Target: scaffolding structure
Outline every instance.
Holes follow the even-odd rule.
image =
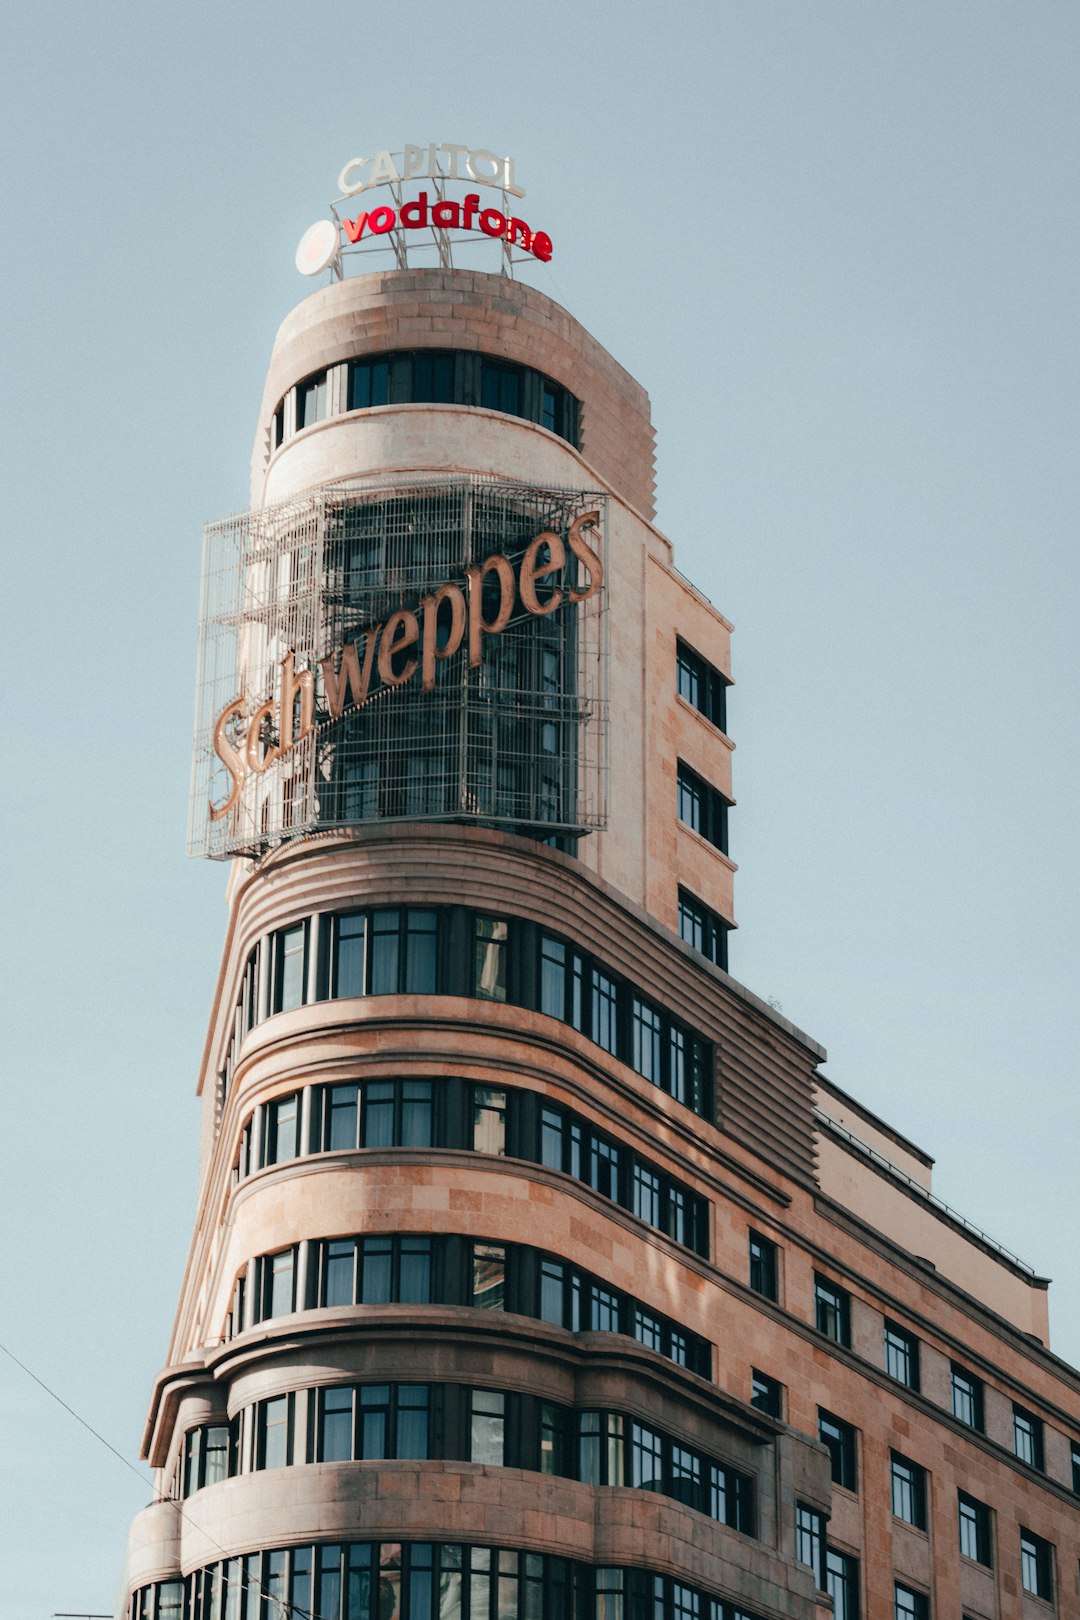
[[[468,821],[562,841],[603,825],[606,817],[607,670],[605,589],[576,604],[565,594],[582,582],[567,543],[572,523],[589,511],[601,513],[588,544],[602,556],[606,538],[606,498],[598,492],[548,489],[480,476],[334,484],[291,502],[223,520],[205,530],[189,850],[213,858],[259,855],[286,840],[319,831],[401,820]],[[482,638],[483,662],[470,669],[466,643],[446,657],[452,607],[445,602],[438,618],[434,690],[424,690],[419,671],[399,684],[382,679],[373,655],[363,702],[350,701],[335,718],[321,663],[330,658],[332,675],[350,643],[361,667],[367,646],[394,612],[417,612],[423,599],[447,583],[467,592],[466,569],[496,554],[518,569],[529,542],[545,532],[560,536],[567,553],[561,605],[544,615],[527,612],[517,593],[506,627]],[[498,607],[484,596],[484,619],[492,624]],[[484,592],[499,589],[489,575]]]

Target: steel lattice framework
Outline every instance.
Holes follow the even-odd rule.
[[[573,521],[591,511],[601,514],[590,543],[602,556],[606,539],[606,498],[597,492],[550,489],[473,476],[390,483],[384,480],[322,487],[286,504],[222,520],[205,531],[189,849],[210,857],[255,856],[291,837],[376,821],[415,820],[465,821],[518,829],[540,836],[577,835],[604,824],[606,809],[606,589],[538,617],[517,600],[505,629],[483,638],[483,662],[470,669],[465,647],[437,663],[435,690],[424,690],[419,677],[398,685],[373,680],[365,701],[333,717],[320,664],[350,643],[360,645],[394,613],[417,610],[424,597],[448,582],[466,591],[466,569],[501,554],[517,569],[531,539],[547,531],[567,542]],[[302,735],[302,698],[284,715],[282,662],[295,672],[313,672],[313,725]],[[572,557],[562,582],[568,591],[579,577]]]

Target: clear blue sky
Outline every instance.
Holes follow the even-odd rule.
[[[568,307],[651,392],[659,438],[659,517],[684,569],[735,623],[737,975],[830,1048],[829,1075],[936,1154],[941,1195],[1054,1278],[1055,1347],[1080,1361],[1076,1194],[1077,779],[1078,9],[1062,1],[716,0],[661,9],[578,0],[494,7],[251,4],[77,7],[49,1],[8,11],[3,52],[2,518],[7,596],[3,978],[7,1139],[0,1255],[0,1339],[133,1460],[152,1378],[164,1355],[193,1213],[197,1114],[193,1087],[224,926],[224,869],[184,858],[201,523],[247,505],[246,468],[275,325],[307,290],[291,263],[300,232],[324,211],[345,158],[405,141],[454,140],[510,153],[556,254],[529,277]],[[0,1356],[0,1547],[6,1620],[111,1606],[129,1518],[149,1490]]]

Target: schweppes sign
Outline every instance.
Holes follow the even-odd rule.
[[[228,773],[232,786],[224,802],[208,804],[211,823],[221,820],[236,807],[246,778],[263,774],[315,730],[317,692],[330,722],[364,707],[375,690],[405,686],[419,677],[422,692],[435,692],[437,666],[466,648],[469,668],[483,664],[485,638],[503,633],[517,609],[540,619],[596,596],[603,582],[603,566],[591,533],[599,525],[600,511],[592,509],[573,520],[565,540],[549,529],[533,536],[516,567],[506,555],[496,553],[465,569],[462,581],[445,581],[419,600],[415,609],[399,609],[308,668],[298,668],[291,650],[280,662],[277,694],[251,708],[245,696],[234,698],[218,715],[212,730],[213,751]],[[565,582],[568,563],[574,584]]]

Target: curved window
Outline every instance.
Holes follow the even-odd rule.
[[[710,1377],[710,1343],[636,1298],[568,1261],[535,1247],[451,1234],[382,1233],[318,1239],[307,1246],[307,1274],[299,1280],[300,1310],[403,1303],[461,1305],[528,1316],[574,1332],[611,1332],[623,1334],[702,1377]],[[265,1293],[267,1266],[282,1261],[280,1254],[256,1257],[252,1268]],[[290,1271],[298,1250],[285,1250]]]
[[[368,995],[418,994],[459,996],[500,1002],[539,1011],[565,1022],[699,1116],[712,1119],[712,1044],[655,1002],[630,981],[611,974],[604,964],[561,937],[541,932],[522,918],[489,916],[460,907],[430,908],[401,907],[318,915],[277,930],[248,956],[234,1013],[234,1030],[223,1078],[227,1089],[242,1037],[261,1018],[308,1002]],[[265,951],[270,992],[267,1004],[258,1006],[259,969]]]
[[[647,1615],[653,1620],[752,1620],[745,1611],[672,1577],[641,1568],[599,1567],[531,1551],[450,1543],[379,1542],[320,1543],[260,1551],[205,1566],[184,1578],[141,1588],[131,1596],[128,1620],[164,1620],[183,1611],[193,1620],[265,1620],[265,1614],[318,1615],[320,1620],[382,1620],[391,1615],[423,1620],[452,1616],[467,1620],[597,1620]]]
[[[396,404],[429,403],[480,407],[534,422],[579,448],[579,402],[568,390],[532,367],[468,350],[427,349],[398,351],[357,358],[347,362],[343,409],[348,412]],[[326,419],[330,412],[329,374],[326,369],[301,380],[295,387],[295,431]],[[271,423],[271,450],[277,450],[287,437],[287,394],[277,405]]]
[[[302,1464],[440,1459],[513,1467],[579,1480],[595,1486],[630,1487],[666,1496],[745,1534],[754,1534],[753,1477],[617,1410],[580,1410],[527,1393],[456,1384],[364,1383],[328,1385],[285,1393],[257,1403],[240,1414],[241,1443],[231,1472],[261,1471]],[[296,1420],[306,1408],[306,1426]]]
[[[680,1244],[705,1257],[708,1253],[708,1204],[706,1199],[644,1158],[626,1144],[597,1130],[583,1117],[528,1090],[488,1087],[457,1079],[400,1079],[312,1087],[306,1139],[299,1147],[299,1121],[304,1112],[303,1093],[292,1093],[263,1105],[259,1126],[254,1115],[245,1122],[233,1174],[236,1179],[301,1153],[363,1149],[428,1148],[468,1150],[523,1159],[572,1176]]]

